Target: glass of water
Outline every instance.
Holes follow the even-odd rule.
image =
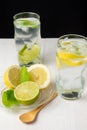
[[[84,72],[86,67],[87,69],[87,39],[83,36],[75,34],[69,34],[59,37],[57,45],[56,56],[56,64],[57,68],[56,75],[56,82],[59,94],[65,99],[73,100],[76,99],[80,98],[82,94],[84,87],[84,85],[85,79],[83,75],[83,70]]]
[[[30,66],[31,64],[40,63],[41,61],[41,48],[40,43],[41,39],[40,30],[40,17],[37,13],[31,12],[20,12],[22,13],[15,14],[13,18],[14,18],[14,34],[15,42],[18,54],[18,59],[20,67],[21,66],[25,65],[26,66]]]

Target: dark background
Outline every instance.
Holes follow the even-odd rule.
[[[41,37],[46,38],[55,38],[65,34],[71,33],[80,34],[86,36],[87,36],[87,9],[85,1],[69,0],[61,0],[57,1],[53,0],[54,1],[44,0],[23,0],[7,1],[3,1],[1,0],[0,3],[0,38],[13,38],[14,36],[13,16],[13,15],[20,12],[35,12],[39,14],[40,15],[41,25]]]

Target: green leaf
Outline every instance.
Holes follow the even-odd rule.
[[[5,92],[4,90],[2,97],[2,101],[3,105],[9,108],[14,105],[17,105],[18,103],[18,102],[14,96],[14,90],[6,90]]]
[[[24,82],[29,81],[29,74],[27,70],[26,66],[24,66],[21,68],[20,75],[20,83]]]
[[[19,54],[22,55],[24,51],[27,47],[27,45],[25,43],[23,47],[19,52]]]
[[[24,20],[26,19],[20,19],[22,20],[18,19],[14,22],[16,24],[14,25],[19,25],[20,27],[25,26],[26,27],[37,28],[39,25],[40,24],[38,20],[37,19],[31,20],[26,20],[28,19]]]

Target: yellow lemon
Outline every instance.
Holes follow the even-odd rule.
[[[59,51],[58,53],[57,51],[57,55],[62,59],[66,59],[71,58],[73,59],[78,58],[84,58],[85,56],[77,54],[71,53],[64,51]]]
[[[62,61],[66,64],[70,66],[77,66],[87,63],[87,58],[83,58],[85,59],[76,60],[68,59],[62,59]]]
[[[59,68],[64,65],[63,64],[68,65],[68,66],[79,66],[79,65],[85,64],[87,62],[87,59],[86,56],[80,55],[79,54],[70,53],[65,51],[59,51],[59,52],[57,52],[56,56],[57,58],[56,58],[56,63],[58,67]],[[60,60],[58,60],[59,58]],[[59,61],[61,61],[61,63]],[[64,63],[62,64],[62,63]],[[60,64],[59,64],[60,63]]]
[[[11,89],[13,89],[19,84],[20,72],[20,67],[16,65],[11,65],[13,66],[9,66],[5,71],[4,76],[4,81],[5,85]]]
[[[59,60],[58,56],[56,54],[56,64],[58,69],[60,69],[61,66]]]
[[[48,87],[51,81],[51,78],[50,71],[46,65],[42,64],[33,64],[35,65],[31,65],[28,69],[29,74],[30,78],[31,81],[35,82],[39,85],[40,89],[43,89]]]

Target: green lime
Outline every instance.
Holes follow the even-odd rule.
[[[27,70],[26,66],[22,66],[21,70],[20,71],[20,83],[27,81],[29,81],[29,74]]]
[[[40,26],[40,23],[38,19],[34,18],[22,18],[15,20],[14,24],[20,27],[26,26],[25,27],[37,28],[38,26],[39,24]]]
[[[13,106],[13,105],[17,105],[18,103],[18,102],[14,96],[14,90],[5,90],[2,95],[2,101],[3,105],[9,108]]]
[[[21,54],[19,54],[19,61],[25,64],[26,64],[33,61],[34,60],[38,57],[40,53],[40,49],[39,45],[35,44],[29,49],[28,48],[24,49],[24,52],[23,50]]]
[[[19,52],[19,53],[21,56],[23,52],[27,47],[27,45],[25,43],[23,47]]]
[[[15,88],[14,93],[15,98],[21,103],[24,104],[28,105],[26,104],[32,104],[37,100],[39,96],[39,91],[40,93],[39,88],[39,87],[35,82],[29,81],[25,81],[27,82],[24,82],[20,84]]]

